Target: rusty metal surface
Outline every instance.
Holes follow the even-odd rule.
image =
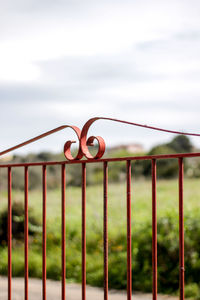
[[[12,201],[12,197],[11,193],[12,189],[12,182],[11,171],[11,167],[9,167],[8,170],[8,300],[11,300],[12,298]]]
[[[46,165],[44,165],[42,169],[42,181],[43,199],[43,206],[42,210],[43,216],[43,222],[42,227],[43,225],[42,236],[43,241],[42,246],[43,250],[42,257],[42,299],[45,300],[46,300],[46,187],[47,189],[46,184],[47,184],[46,179]]]
[[[103,238],[104,242],[104,300],[108,300],[108,166],[107,162],[104,162],[103,168],[104,174],[104,192],[103,211],[103,216],[104,214],[103,221],[103,230],[104,234]]]
[[[65,284],[66,276],[66,230],[65,211],[65,205],[66,207],[65,200],[65,165],[62,165],[61,168],[61,190],[62,188],[61,195],[61,207],[62,229],[61,227],[62,235],[62,257],[61,261],[62,271],[62,300],[65,300],[66,288]]]
[[[179,269],[179,275],[180,295],[180,300],[183,300],[184,298],[184,271],[185,273],[184,266],[184,217],[183,198],[183,179],[184,173],[183,160],[181,157],[179,160]]]
[[[86,167],[88,163],[98,163],[103,165],[103,189],[104,193],[103,198],[103,258],[104,262],[102,271],[104,275],[104,291],[103,289],[104,300],[108,300],[109,291],[108,272],[108,214],[107,210],[108,200],[108,164],[120,161],[126,162],[127,170],[126,168],[127,175],[126,184],[127,190],[126,194],[127,206],[127,292],[127,300],[131,300],[132,294],[132,270],[132,253],[131,212],[131,162],[138,160],[152,160],[152,272],[153,276],[152,289],[153,300],[157,300],[157,224],[156,201],[156,163],[158,159],[177,159],[179,162],[179,264],[180,270],[179,274],[180,292],[180,300],[184,300],[184,221],[183,198],[183,178],[184,174],[183,163],[183,158],[200,157],[200,153],[189,153],[158,155],[109,158],[102,158],[105,151],[105,143],[102,137],[96,136],[87,137],[91,125],[98,120],[107,120],[164,132],[189,135],[196,136],[200,136],[200,134],[192,133],[186,133],[149,126],[126,121],[109,118],[92,118],[86,122],[81,131],[77,126],[65,125],[61,126],[0,152],[0,156],[12,151],[69,127],[76,133],[79,143],[77,155],[74,158],[71,153],[71,145],[76,141],[67,141],[64,146],[64,154],[67,160],[59,162],[17,163],[19,164],[0,164],[0,168],[8,168],[8,262],[7,295],[8,300],[14,299],[15,295],[11,295],[12,287],[12,189],[12,169],[16,167],[24,167],[24,205],[25,209],[24,228],[24,256],[25,260],[24,269],[24,299],[28,300],[29,293],[28,258],[28,199],[29,185],[28,180],[29,170],[29,166],[42,166],[42,206],[43,210],[42,239],[43,243],[42,250],[42,299],[46,300],[48,293],[46,274],[46,193],[47,186],[46,166],[51,165],[61,165],[61,214],[62,224],[61,228],[62,240],[61,246],[62,252],[61,261],[62,263],[61,286],[59,299],[65,300],[67,294],[66,285],[66,248],[65,191],[66,179],[65,168],[67,164],[82,164],[82,267],[82,286],[81,290],[82,300],[86,300],[86,202]],[[93,146],[95,139],[98,143],[98,149],[96,155],[92,156],[89,150],[88,146]],[[81,160],[84,156],[87,160]]]
[[[86,164],[83,164],[82,167],[82,300],[85,300],[86,298]]]
[[[127,162],[127,300],[131,300],[132,296],[132,249],[131,244],[132,246],[131,239],[131,162],[129,159]]]
[[[156,161],[154,158],[152,161],[152,263],[153,277],[152,288],[153,300],[156,300],[157,298],[157,212],[156,193]]]
[[[155,160],[166,159],[191,158],[198,157],[200,157],[200,152],[194,152],[190,153],[185,153],[157,155],[134,156],[133,156],[114,158],[92,159],[86,160],[82,160],[62,161],[55,161],[43,162],[23,163],[16,163],[0,164],[0,168],[16,167],[35,166],[40,166],[47,165],[45,166],[56,165],[61,165],[66,164],[66,165],[90,163],[95,163],[114,162],[125,161],[132,160],[130,161],[148,160],[157,159]]]
[[[27,165],[24,169],[24,181],[25,183],[24,188],[25,196],[24,194],[25,200],[24,208],[25,206],[24,213],[25,213],[24,220],[24,255],[25,259],[24,272],[25,286],[24,293],[25,291],[24,298],[26,300],[28,300],[28,279],[29,275],[28,266],[28,168]]]

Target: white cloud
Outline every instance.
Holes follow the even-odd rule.
[[[0,66],[1,64],[0,73],[0,82],[17,82],[21,83],[32,82],[37,81],[40,77],[40,68],[36,65],[35,64],[30,62],[31,61],[26,61],[21,58],[21,59],[15,57],[13,58],[7,58],[6,60],[4,55],[0,61]]]
[[[29,74],[35,72],[32,65],[40,61],[55,59],[64,56],[86,56],[107,55],[119,53],[126,55],[127,50],[134,49],[134,45],[139,43],[158,40],[167,38],[180,31],[184,28],[183,22],[186,17],[185,5],[177,1],[167,3],[163,1],[141,1],[140,4],[127,1],[122,4],[104,3],[96,7],[93,5],[85,7],[81,16],[79,12],[68,10],[63,14],[62,7],[54,16],[52,12],[42,13],[22,11],[10,14],[10,18],[4,18],[1,22],[7,35],[3,37],[0,43],[0,52],[1,62],[5,61],[1,68],[2,78],[5,71],[5,80],[9,80],[8,71],[6,74],[6,66],[9,65],[10,81],[14,80],[12,73],[16,74],[18,69],[23,78],[27,77],[32,78]],[[22,64],[21,71],[18,64],[14,63],[14,61]]]

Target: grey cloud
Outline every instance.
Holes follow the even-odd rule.
[[[29,85],[14,85],[10,84],[5,86],[0,86],[0,102],[3,103],[6,101],[30,102],[32,101],[36,102],[53,101],[65,101],[63,102],[70,101],[83,100],[85,101],[91,97],[86,96],[84,92],[85,88],[84,86],[70,87],[69,85],[61,86],[55,87],[57,86],[45,85],[35,85],[37,84]]]
[[[96,83],[101,85],[102,83],[106,85],[112,83],[120,84],[118,82],[141,82],[164,78],[163,75],[149,73],[148,70],[143,71],[138,69],[138,67],[136,63],[133,59],[132,55],[122,54],[118,56],[113,58],[108,56],[97,57],[68,57],[57,60],[45,62],[39,64],[41,68],[45,78],[50,79],[55,81],[53,82],[64,81],[73,83],[76,82],[81,82],[85,84],[92,83]]]
[[[200,46],[200,25],[198,30],[184,30],[177,33],[169,37],[157,39],[136,44],[136,48],[139,50],[146,51],[154,49],[161,49],[161,48],[165,49],[169,51],[172,47],[179,47],[185,43],[185,41],[188,45],[188,49],[193,47],[193,43]]]
[[[198,30],[190,30],[183,32],[177,33],[174,37],[175,39],[182,40],[193,40],[191,41],[195,40],[193,41],[197,40],[200,41],[200,29]]]
[[[0,2],[2,9],[11,11],[22,12],[38,12],[36,11],[42,12],[52,10],[58,8],[62,11],[64,7],[73,7],[77,5],[75,4],[81,4],[82,1],[78,0],[59,0],[55,1],[51,0],[42,0],[44,1],[36,0],[27,0],[29,1],[23,0],[14,0],[16,1],[10,0],[6,0],[8,1],[0,1]]]
[[[19,85],[11,84],[5,86],[1,85],[0,88],[0,101],[21,101],[19,100],[26,101],[49,100],[54,98],[54,101],[56,95],[54,89],[49,87],[31,85]]]
[[[119,0],[103,0],[99,2],[98,0],[83,0],[85,1],[77,0],[56,0],[58,1],[50,0],[27,0],[29,1],[23,0],[14,0],[16,1],[10,0],[4,1],[0,0],[1,10],[10,13],[24,14],[28,14],[32,15],[34,14],[41,15],[41,14],[45,15],[53,13],[54,15],[59,13],[60,16],[64,15],[67,16],[71,13],[79,15],[89,10],[95,10],[106,5],[122,5],[122,2]],[[130,0],[126,0],[123,6],[128,4],[132,6],[136,5]]]
[[[166,112],[167,111],[176,111],[182,113],[180,112],[185,112],[192,113],[195,111],[199,111],[200,109],[200,103],[198,95],[195,97],[189,98],[186,94],[186,96],[182,98],[176,97],[172,102],[171,99],[167,99],[163,101],[158,100],[154,100],[152,99],[151,101],[145,100],[147,101],[143,100],[142,102],[138,101],[134,101],[134,99],[130,100],[131,99],[126,99],[126,105],[120,102],[118,104],[119,109],[123,109],[124,111],[128,111],[132,109],[137,110],[141,110],[139,111],[146,110],[151,111],[162,110]],[[190,102],[190,106],[188,105]]]

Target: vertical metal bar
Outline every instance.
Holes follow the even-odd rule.
[[[28,168],[26,165],[25,170],[25,175],[24,173],[25,179],[25,185],[24,189],[25,193],[25,211],[24,228],[24,243],[25,261],[25,300],[28,300]]]
[[[183,177],[184,175],[183,158],[179,158],[179,268],[180,268],[179,272],[179,276],[180,294],[180,300],[184,300],[184,218],[183,199]]]
[[[43,300],[46,300],[46,165],[44,165],[42,170],[43,172],[42,182],[43,184],[43,264],[42,273],[43,291]]]
[[[108,300],[108,223],[107,204],[107,199],[108,181],[108,167],[107,162],[104,162],[104,208],[104,226],[103,224],[104,228],[104,300]]]
[[[127,162],[127,300],[131,300],[132,294],[132,266],[131,239],[131,162],[129,159]]]
[[[65,300],[65,291],[66,271],[66,237],[65,220],[65,164],[62,164],[61,171],[62,189],[62,300]]]
[[[11,300],[11,291],[12,285],[11,287],[12,275],[12,203],[11,194],[12,184],[11,171],[11,167],[8,167],[8,300]]]
[[[82,165],[82,300],[86,300],[86,165],[84,162]]]
[[[154,158],[152,161],[152,259],[153,279],[153,285],[152,296],[153,300],[156,300],[157,298],[157,216],[156,197],[156,161]]]

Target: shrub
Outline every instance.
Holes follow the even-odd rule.
[[[191,283],[185,286],[185,297],[187,298],[200,299],[200,287],[195,283]]]
[[[161,293],[176,293],[179,287],[179,250],[178,215],[173,212],[168,212],[165,216],[158,219],[158,291]],[[152,236],[151,221],[144,219],[142,223],[135,223],[132,235],[132,267],[133,273],[132,280],[133,290],[137,290],[147,292],[151,292],[152,288]],[[186,287],[185,291],[186,297],[191,297],[199,300],[199,290],[200,258],[200,225],[198,213],[196,214],[190,212],[190,215],[185,214],[185,279]],[[119,232],[113,231],[109,233],[109,287],[117,289],[125,289],[127,284],[126,263],[126,231],[123,230]],[[98,286],[103,286],[103,249],[102,232],[92,223],[87,230],[87,284]],[[52,222],[47,224],[47,277],[53,279],[60,280],[61,276],[61,245],[60,222],[54,221],[51,227]],[[81,235],[79,230],[75,226],[67,227],[66,246],[67,255],[66,259],[67,279],[79,282],[81,281]],[[30,258],[30,276],[35,277],[41,277],[41,269],[42,238],[40,233],[32,242],[29,254]],[[13,269],[13,276],[23,276],[23,258],[21,244],[13,249],[13,262],[15,267]],[[0,255],[3,259],[0,265],[0,273],[6,275],[7,270],[6,247],[0,247]]]
[[[14,202],[12,206],[12,238],[15,240],[22,240],[24,236],[24,205],[20,202]],[[7,232],[8,216],[8,210],[6,209],[0,213],[0,245],[4,246],[7,245],[7,238],[8,230]],[[34,236],[36,233],[41,232],[41,227],[39,222],[34,214],[33,209],[29,208],[29,225],[28,223],[29,231],[29,236]]]

